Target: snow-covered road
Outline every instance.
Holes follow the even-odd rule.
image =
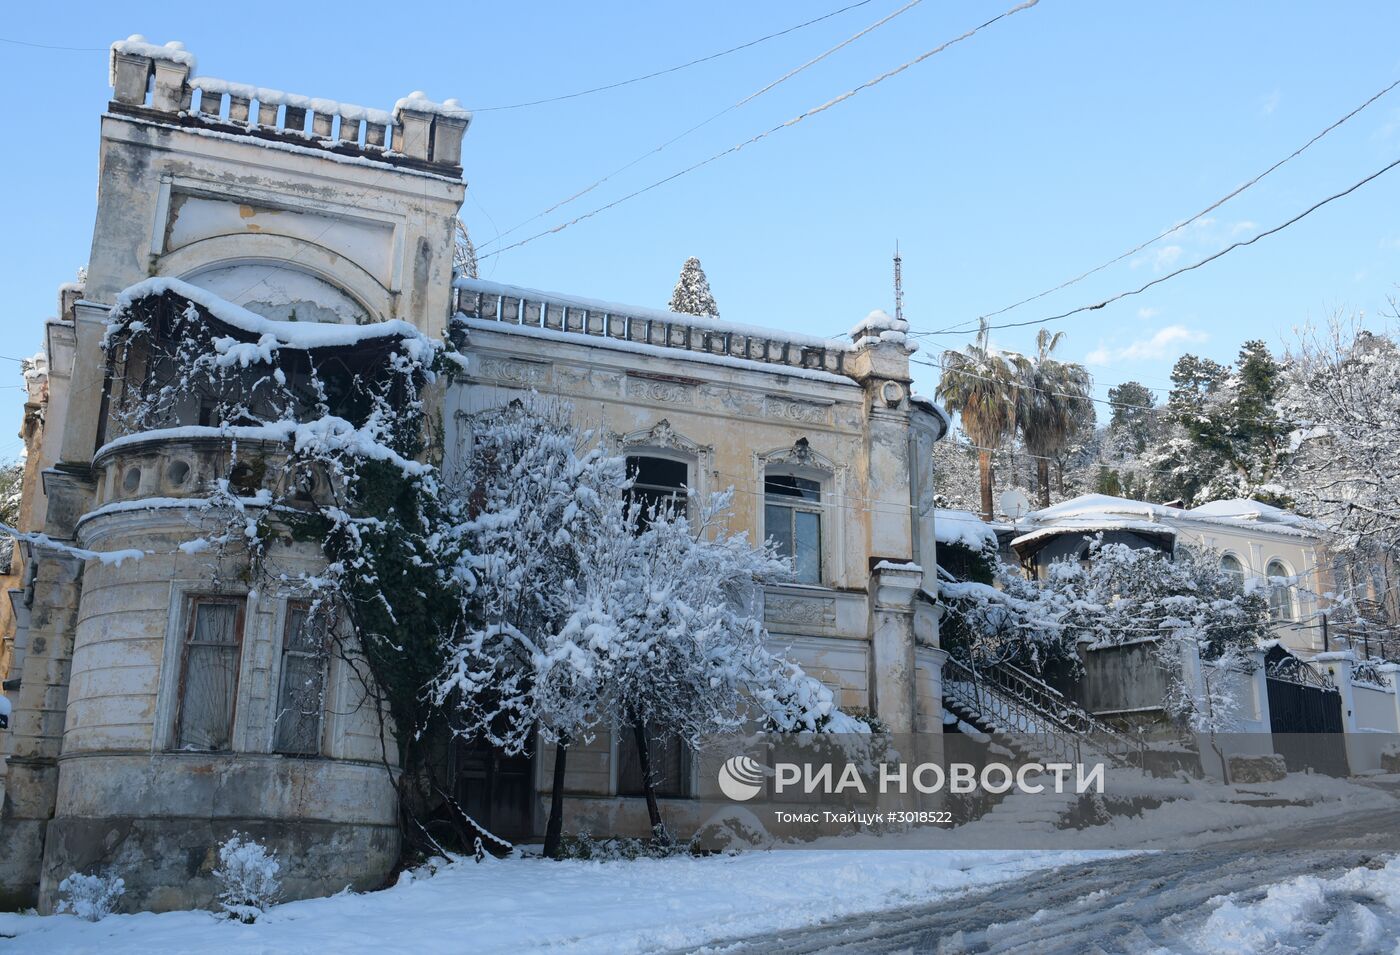
[[[950,900],[844,920],[807,930],[736,941],[702,950],[732,955],[834,953],[979,953],[1209,955],[1290,952],[1348,955],[1400,952],[1400,858],[1367,848],[1375,833],[1400,826],[1400,810],[1365,814],[1341,833],[1334,822],[1319,828],[1336,848],[1303,850],[1258,841],[1192,851],[1172,851],[1093,861],[974,891]],[[1291,842],[1300,836],[1296,830],[1284,837]]]

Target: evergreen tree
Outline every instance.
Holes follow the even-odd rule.
[[[685,262],[667,308],[674,312],[707,317],[719,317],[719,310],[710,289],[708,281],[698,258],[691,256]]]
[[[1151,440],[1156,424],[1153,392],[1144,385],[1135,381],[1128,381],[1109,389],[1108,397],[1113,409],[1108,427],[1110,435],[1116,445],[1137,454],[1143,454]]]
[[[459,275],[474,279],[479,277],[477,253],[464,222],[460,218],[455,221],[454,234],[453,269]]]

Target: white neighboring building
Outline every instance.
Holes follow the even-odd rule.
[[[1242,585],[1267,586],[1275,634],[1285,647],[1305,657],[1327,650],[1323,626],[1326,595],[1336,590],[1322,527],[1312,521],[1282,509],[1251,500],[1216,501],[1190,510],[1097,494],[1087,494],[1029,514],[1018,525],[1019,533],[1011,544],[1029,572],[1039,574],[1054,559],[1085,555],[1091,539],[1101,533],[1106,541],[1170,550],[1179,542],[1219,552],[1223,566],[1239,577]]]

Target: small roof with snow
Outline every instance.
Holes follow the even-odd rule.
[[[1174,540],[1177,531],[1167,521],[1180,516],[1182,512],[1178,509],[1156,504],[1100,494],[1085,494],[1027,514],[1020,524],[1029,527],[1027,532],[1011,540],[1011,546],[1025,556],[1027,551],[1033,552],[1053,538],[1062,535],[1089,535],[1119,531]]]
[[[1106,519],[1102,520],[1082,519],[1037,528],[1012,540],[1010,545],[1020,553],[1033,544],[1042,545],[1052,538],[1064,535],[1086,536],[1100,533],[1126,532],[1175,540],[1177,530],[1167,525],[1149,521],[1126,519]]]
[[[938,544],[959,544],[977,552],[987,545],[995,547],[997,540],[994,528],[969,511],[957,509],[937,508],[934,511],[934,535]]]
[[[1031,531],[1012,541],[1015,547],[1062,533],[1092,533],[1111,530],[1126,530],[1142,533],[1174,534],[1174,528],[1182,524],[1210,524],[1260,532],[1300,536],[1317,536],[1323,529],[1315,522],[1281,508],[1248,499],[1233,499],[1212,502],[1189,510],[1146,502],[1098,494],[1086,494],[1028,514],[1023,520],[1023,525],[1030,525]]]

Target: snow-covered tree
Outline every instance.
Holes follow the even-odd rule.
[[[1180,544],[1173,555],[1094,540],[1086,560],[1066,559],[1051,563],[1043,580],[1027,580],[1011,568],[1000,567],[996,587],[970,582],[940,582],[940,597],[947,606],[950,651],[976,664],[1007,662],[1034,669],[1057,660],[1076,669],[1075,645],[1082,641],[1111,645],[1156,638],[1158,663],[1166,670],[1169,688],[1163,707],[1181,724],[1195,727],[1222,713],[1223,704],[1202,699],[1192,675],[1183,669],[1183,659],[1231,660],[1269,636],[1267,599],[1260,590],[1242,588],[1237,578],[1224,571],[1216,555]]]
[[[668,307],[672,312],[708,317],[719,317],[719,310],[710,289],[708,280],[697,257],[688,257],[683,265],[678,281],[673,291]]]
[[[769,651],[760,611],[762,583],[791,577],[790,562],[778,557],[771,543],[755,544],[744,533],[729,533],[723,523],[734,498],[732,490],[692,502],[697,514],[693,522],[683,508],[626,511],[619,533],[599,538],[583,567],[584,603],[572,631],[592,634],[590,642],[604,659],[601,670],[607,688],[601,700],[614,731],[634,734],[653,833],[667,841],[659,811],[650,757],[651,733],[698,747],[706,734],[735,729],[753,720],[783,732],[861,732],[863,728],[837,711],[830,690]]]
[[[589,736],[603,717],[599,695],[606,687],[600,675],[606,662],[605,623],[585,621],[590,599],[579,586],[590,562],[624,531],[625,462],[586,446],[590,437],[569,427],[566,410],[541,411],[518,401],[505,408],[481,414],[471,421],[471,447],[463,473],[453,482],[465,513],[462,573],[476,584],[462,593],[461,627],[450,634],[447,664],[430,685],[434,703],[452,709],[454,730],[465,738],[484,739],[508,754],[524,751],[536,731],[555,748],[554,788],[546,842],[547,852],[557,852],[562,823],[563,782],[569,743]]]
[[[474,279],[479,277],[479,271],[477,251],[464,222],[459,218],[454,222],[453,270],[455,274]]]
[[[860,732],[865,728],[837,711],[831,693],[799,669],[766,650],[757,597],[761,582],[788,576],[791,570],[772,550],[721,527],[732,496],[724,494],[698,504],[695,524],[682,509],[642,510],[628,501],[624,459],[603,453],[568,423],[567,408],[544,409],[520,403],[472,419],[472,449],[464,473],[453,483],[469,506],[464,551],[476,587],[463,597],[470,626],[453,635],[450,661],[432,687],[434,701],[455,708],[454,725],[460,734],[486,739],[508,752],[520,752],[536,730],[554,747],[554,793],[546,836],[546,854],[556,853],[562,828],[563,781],[569,745],[603,728],[635,734],[654,827],[661,825],[648,758],[648,731],[698,745],[703,736],[755,720],[784,731]]]
[[[1295,427],[1289,438],[1292,453],[1283,481],[1303,512],[1323,522],[1335,533],[1333,548],[1354,551],[1377,546],[1394,558],[1400,555],[1400,399],[1400,349],[1392,336],[1366,331],[1357,320],[1338,320],[1323,331],[1302,334],[1287,374],[1281,406]]]

